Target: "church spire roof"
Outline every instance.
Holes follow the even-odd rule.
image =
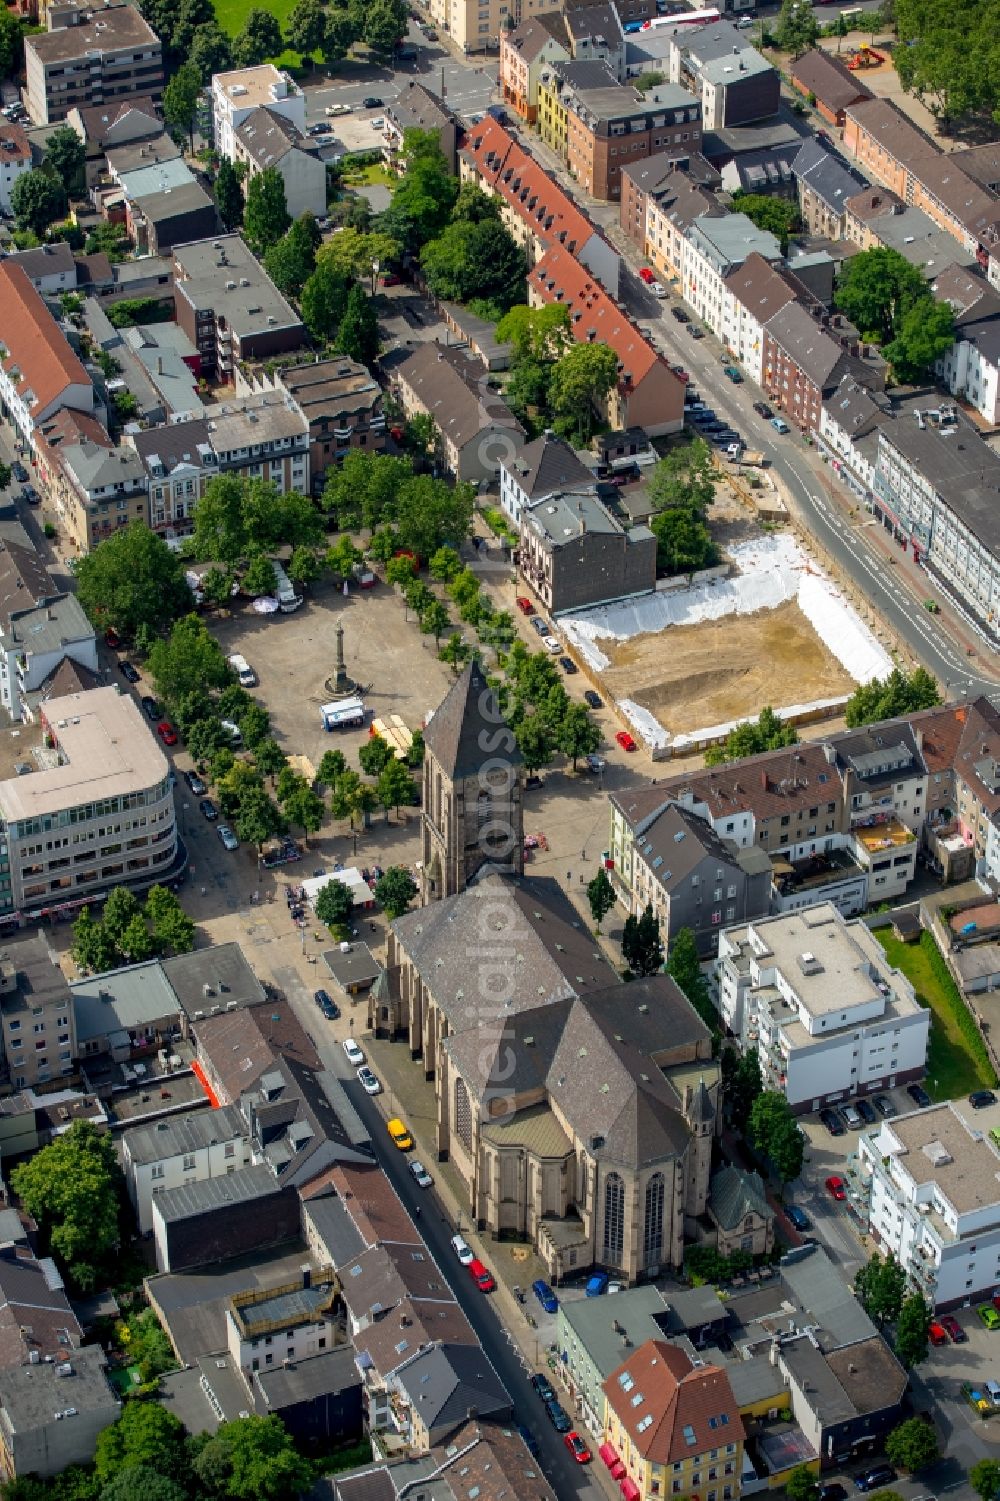
[[[447,776],[455,780],[473,776],[488,761],[504,760],[512,765],[520,765],[521,757],[506,726],[494,692],[489,686],[479,663],[473,659],[464,669],[439,707],[432,716],[424,731],[425,746]]]

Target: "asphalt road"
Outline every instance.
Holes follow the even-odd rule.
[[[429,42],[412,22],[406,39],[417,48],[417,58],[412,62],[402,64],[394,71],[385,67],[353,67],[349,76],[331,79],[319,75],[314,82],[304,80],[307,125],[325,120],[324,107],[334,103],[348,103],[366,119],[366,112],[359,110],[362,98],[369,95],[381,97],[388,104],[407,80],[416,79],[436,94],[443,92],[449,106],[462,116],[483,112],[496,96],[498,64],[496,59],[473,59],[460,63],[441,44]]]

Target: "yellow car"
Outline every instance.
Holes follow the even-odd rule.
[[[411,1150],[414,1145],[413,1139],[403,1121],[397,1118],[388,1120],[387,1127],[388,1131],[394,1143],[400,1150],[405,1151]]]

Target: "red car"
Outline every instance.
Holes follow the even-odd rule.
[[[486,1293],[494,1291],[496,1286],[494,1277],[480,1260],[474,1258],[468,1265],[469,1272],[482,1292]]]
[[[939,1322],[953,1343],[965,1343],[968,1337],[962,1327],[954,1316],[950,1314],[940,1316]]]
[[[578,1464],[585,1464],[591,1461],[591,1453],[586,1444],[575,1430],[564,1435],[564,1442]]]
[[[624,730],[620,730],[616,734],[615,738],[620,747],[628,752],[635,752],[637,748],[636,743],[630,733]]]
[[[687,384],[690,380],[690,375],[683,366],[673,366],[672,369],[675,375],[682,383]]]
[[[639,274],[640,278],[648,285],[652,283],[655,279],[655,275],[651,269],[647,267],[640,268]]]
[[[107,645],[111,649],[116,650],[120,648],[122,644],[120,636],[114,629],[109,627],[105,632],[104,638]]]
[[[397,274],[390,272],[382,273],[381,280],[382,287],[388,287],[400,285],[400,278]]]
[[[176,732],[172,726],[168,721],[165,720],[158,723],[157,728],[157,733],[165,745],[170,746],[176,745],[178,738]]]
[[[522,614],[526,616],[531,616],[534,612],[534,607],[529,599],[523,596],[517,596],[516,601],[517,607]]]
[[[837,1176],[830,1176],[825,1181],[825,1185],[828,1191],[835,1200],[843,1202],[846,1198],[846,1189],[843,1180]]]
[[[948,1337],[946,1332],[942,1325],[935,1321],[930,1323],[928,1331],[928,1336],[931,1344],[936,1347],[944,1345],[948,1343]]]

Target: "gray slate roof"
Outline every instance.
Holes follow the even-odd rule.
[[[822,145],[819,140],[806,141],[796,155],[792,165],[792,170],[799,183],[812,191],[830,208],[838,213],[843,212],[847,201],[867,184],[864,178]]]
[[[475,1409],[478,1415],[507,1415],[513,1410],[510,1397],[481,1346],[447,1344],[435,1347],[417,1356],[412,1363],[397,1373],[395,1380],[406,1393],[424,1425],[430,1430],[460,1424],[468,1418],[470,1409]]]
[[[721,1227],[728,1230],[737,1228],[748,1215],[756,1215],[766,1220],[774,1217],[767,1203],[763,1182],[758,1173],[739,1169],[731,1165],[726,1165],[713,1175],[710,1182],[709,1209]]]
[[[504,465],[530,501],[541,499],[558,491],[585,489],[595,485],[595,477],[564,439],[544,434],[525,447]]]
[[[424,730],[425,747],[440,765],[444,774],[455,780],[475,775],[483,765],[498,754],[498,730],[502,733],[503,719],[495,695],[489,686],[478,662],[473,660],[465,667],[440,706],[434,713]],[[510,745],[500,742],[504,758],[513,768],[521,765],[521,757],[510,735]]]
[[[231,1105],[216,1109],[209,1107],[186,1113],[171,1119],[133,1127],[124,1133],[122,1140],[131,1161],[137,1165],[158,1162],[168,1157],[196,1151],[206,1146],[245,1135],[246,1127],[238,1107]]]

